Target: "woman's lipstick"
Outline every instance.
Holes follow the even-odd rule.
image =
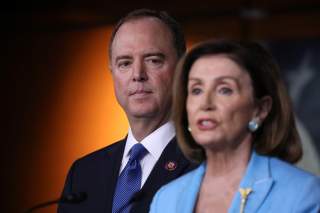
[[[197,123],[197,127],[201,130],[203,131],[212,130],[216,128],[217,124],[217,122],[216,121],[212,119],[208,119],[204,118],[205,119],[199,119]]]

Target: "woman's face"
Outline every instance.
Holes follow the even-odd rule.
[[[196,60],[192,66],[189,74],[187,103],[186,103],[189,125],[193,137],[198,144],[205,148],[213,148],[217,149],[237,147],[238,144],[247,139],[251,140],[251,134],[247,128],[249,121],[253,118],[257,116],[258,110],[255,104],[251,79],[247,71],[243,70],[239,65],[225,55],[212,55],[204,56]]]

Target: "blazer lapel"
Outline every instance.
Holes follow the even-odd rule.
[[[149,176],[145,183],[140,192],[142,194],[148,194],[152,196],[161,186],[180,176],[193,168],[190,163],[183,155],[178,146],[175,138],[172,139],[164,150]]]
[[[105,198],[106,208],[106,212],[111,212],[112,210],[114,192],[119,174],[122,158],[125,146],[126,140],[126,138],[121,141],[115,144],[106,152],[105,156],[104,161],[101,165],[101,170],[103,187],[104,193],[102,194],[107,196]]]
[[[190,178],[190,179],[188,183],[188,187],[185,187],[179,196],[180,196],[179,200],[177,204],[177,212],[194,212],[194,207],[195,209],[196,202],[200,189],[205,171],[206,171],[206,164],[202,163],[197,169],[193,171],[193,174]]]
[[[257,212],[262,203],[263,203],[271,188],[273,183],[273,179],[271,176],[269,166],[269,158],[267,157],[261,156],[253,152],[245,175],[240,184],[240,188],[246,189],[250,188],[252,191],[248,196],[245,207],[245,212]],[[238,191],[232,202],[229,212],[239,212],[241,203],[241,196]]]

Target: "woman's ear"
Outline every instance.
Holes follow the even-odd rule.
[[[272,98],[269,96],[265,96],[263,97],[257,101],[257,108],[256,115],[255,117],[259,118],[261,124],[266,119],[270,112],[272,108]]]

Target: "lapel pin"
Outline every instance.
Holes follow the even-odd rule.
[[[177,167],[177,163],[173,161],[168,161],[165,165],[165,169],[169,171],[174,171]]]
[[[252,189],[250,188],[240,188],[239,190],[241,197],[240,212],[240,213],[244,213],[245,206],[249,195],[252,191]]]

